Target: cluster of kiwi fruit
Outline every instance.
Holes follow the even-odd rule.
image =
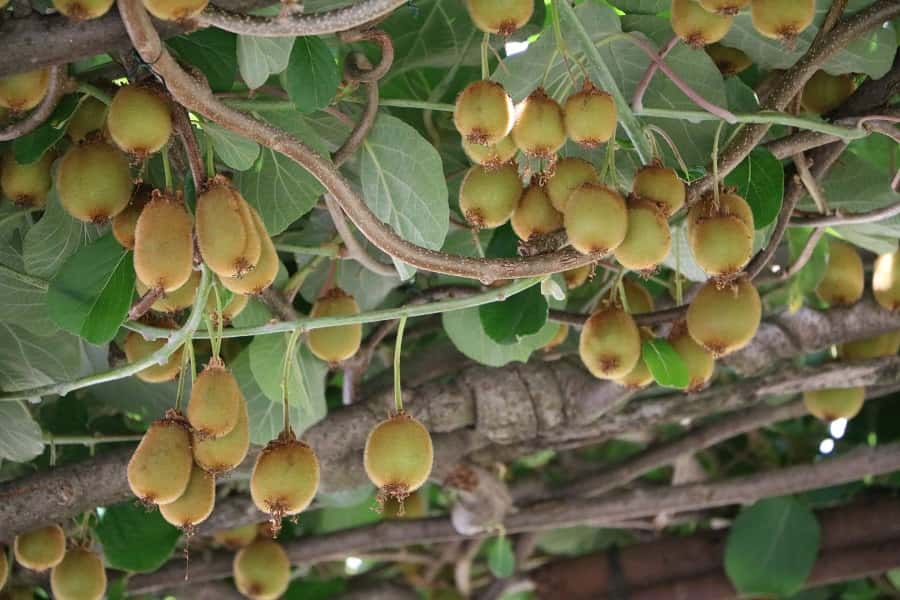
[[[743,9],[749,6],[753,26],[761,35],[790,44],[811,24],[815,15],[815,0],[798,0],[794,2],[786,2],[782,0],[672,0],[670,11],[671,26],[674,31],[684,42],[693,47],[698,48],[718,42],[723,39],[731,28],[733,17]]]
[[[36,573],[43,573],[50,569],[50,585],[53,599],[61,600],[101,600],[106,594],[107,578],[103,562],[99,555],[89,549],[89,542],[84,540],[68,544],[65,532],[59,525],[53,524],[30,531],[16,536],[13,546],[13,555],[17,564],[24,568]],[[3,588],[8,578],[10,569],[5,552],[0,552],[0,588]],[[13,587],[7,592],[11,598],[32,598],[35,592],[29,587]]]
[[[188,20],[196,16],[206,8],[209,0],[143,0],[144,7],[150,14],[159,19],[179,22]],[[106,14],[113,5],[114,0],[52,0],[53,8],[73,21],[77,22],[96,19]],[[4,2],[0,2],[1,7]]]

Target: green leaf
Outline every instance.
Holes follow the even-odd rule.
[[[237,38],[235,34],[214,28],[206,28],[187,35],[183,35],[167,40],[167,45],[174,50],[180,59],[199,68],[206,77],[209,84],[214,92],[222,92],[230,90],[233,86],[237,69],[236,49],[237,45]]]
[[[360,501],[348,506],[332,506],[309,512],[302,517],[302,523],[304,527],[304,532],[310,535],[322,535],[333,532],[379,522],[383,517],[372,508],[377,506],[374,492],[371,486],[367,486],[367,493]]]
[[[78,338],[67,333],[60,331],[48,336],[40,337],[13,325],[0,323],[0,389],[7,391],[14,391],[57,382],[72,380],[80,374],[82,361],[81,342]]]
[[[115,239],[110,232],[103,237],[83,248],[69,258],[51,282],[47,296],[47,304],[50,316],[61,328],[79,336],[94,344],[103,344],[111,341],[126,318],[133,294],[135,277],[131,256]]]
[[[504,578],[512,576],[515,572],[516,564],[515,558],[510,541],[505,535],[500,535],[485,542],[487,554],[487,561],[488,567],[493,575],[498,578]]]
[[[749,203],[753,213],[755,229],[760,230],[775,221],[781,209],[783,199],[784,183],[784,172],[780,161],[767,149],[763,147],[756,147],[725,179],[726,184],[737,188],[737,193]]]
[[[517,256],[518,246],[519,240],[509,223],[507,223],[494,230],[494,233],[485,249],[485,256],[494,258],[509,257],[513,257]]]
[[[665,11],[669,9],[671,4],[669,0],[615,0],[612,4],[624,12],[631,14],[647,14],[654,15]]]
[[[817,243],[811,257],[803,267],[794,277],[794,282],[798,287],[798,291],[805,294],[814,290],[825,273],[828,257],[828,241],[823,235]],[[796,260],[805,247],[813,230],[804,228],[790,228],[787,232],[791,263]]]
[[[205,122],[202,129],[209,137],[215,152],[227,166],[237,171],[246,171],[253,166],[260,154],[260,148],[257,143],[211,122]]]
[[[131,499],[122,503],[107,507],[100,512],[99,523],[93,528],[103,547],[103,553],[109,567],[132,572],[148,572],[157,570],[170,558],[181,534],[180,530],[166,522],[158,511],[149,511]]]
[[[79,105],[79,99],[77,95],[71,94],[63,97],[47,121],[29,133],[14,140],[12,144],[13,153],[17,162],[21,164],[30,164],[40,159],[42,155],[65,135],[68,121]]]
[[[311,113],[328,106],[338,90],[341,80],[341,75],[333,54],[329,47],[321,38],[314,36],[296,37],[285,74],[285,87],[291,100],[301,112]]]
[[[13,401],[0,403],[0,460],[7,460],[15,462],[26,462],[31,460],[42,453],[44,445],[41,428],[22,403]]]
[[[523,337],[515,344],[504,345],[496,342],[487,335],[482,325],[478,308],[468,309],[444,313],[442,319],[444,329],[458,350],[471,359],[489,366],[499,367],[515,361],[526,362],[532,352],[548,343],[558,331],[558,323],[548,322],[535,334]]]
[[[330,600],[335,598],[345,590],[347,586],[347,580],[343,578],[337,578],[326,580],[318,580],[307,578],[293,580],[284,596],[284,600]]]
[[[54,185],[48,196],[46,210],[38,223],[26,232],[23,247],[23,257],[25,269],[29,274],[40,277],[51,278],[57,273],[65,261],[81,247],[99,237],[100,230],[96,225],[82,223],[71,216],[61,207]]]
[[[512,344],[517,342],[521,337],[537,333],[546,323],[549,310],[547,301],[542,294],[539,286],[533,286],[503,301],[484,305],[479,308],[479,315],[484,332],[493,340],[501,344]]]
[[[725,570],[740,595],[755,596],[787,596],[801,589],[815,562],[820,540],[820,528],[815,516],[808,508],[795,499],[786,497],[761,500],[741,511],[730,530],[725,549]]]
[[[0,264],[0,322],[13,323],[36,335],[50,335],[58,331],[58,327],[47,315],[46,298],[48,283],[44,280],[26,275],[22,272],[24,268],[19,264],[15,268]]]
[[[687,387],[690,379],[688,370],[681,355],[664,339],[648,339],[642,343],[642,358],[656,381],[659,385],[682,389]]]
[[[892,569],[885,574],[893,586],[898,590],[900,590],[900,569]]]
[[[263,85],[271,76],[283,72],[287,66],[295,38],[273,38],[242,35],[237,38],[237,57],[239,70],[242,78],[249,88],[255,89]]]

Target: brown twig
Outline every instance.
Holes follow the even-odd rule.
[[[181,106],[175,105],[173,108],[173,115],[174,127],[180,138],[187,157],[193,180],[195,192],[199,194],[203,187],[206,176],[200,148],[192,125],[187,111]]]
[[[146,313],[150,311],[154,303],[165,295],[164,289],[157,287],[150,289],[133,304],[128,313],[129,320],[135,321],[143,317]]]
[[[12,140],[23,136],[33,131],[45,122],[52,114],[66,90],[67,75],[65,66],[52,66],[49,71],[49,80],[47,92],[39,105],[32,110],[25,118],[14,122],[0,129],[0,142]]]
[[[811,172],[806,157],[803,152],[797,152],[792,158],[800,180],[807,192],[813,200],[817,208],[823,215],[828,213],[828,205],[823,193],[815,178]]]

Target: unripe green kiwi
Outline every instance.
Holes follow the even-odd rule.
[[[272,540],[259,539],[239,550],[235,556],[233,563],[233,576],[238,590],[245,596],[253,600],[274,600],[281,597],[288,588],[290,581],[290,561],[284,549],[278,544]]]
[[[628,228],[628,213],[625,201],[619,193],[612,189],[599,184],[588,183],[577,188],[569,197],[564,214],[564,224],[570,243],[575,249],[584,254],[607,253],[615,250],[626,237]]]
[[[900,349],[900,330],[894,330],[874,337],[857,340],[840,345],[837,349],[837,357],[844,361],[859,361],[892,356],[896,355]]]
[[[214,542],[219,545],[231,549],[238,549],[248,545],[254,541],[258,535],[258,524],[254,523],[244,525],[221,531],[215,532],[212,536]]]
[[[91,133],[102,131],[106,123],[107,105],[103,102],[93,97],[88,96],[83,99],[69,120],[67,126],[66,132],[68,136],[73,142],[78,143],[84,141]]]
[[[13,112],[22,112],[30,110],[39,104],[46,95],[49,85],[49,69],[37,69],[0,78],[0,108],[6,108]]]
[[[641,356],[642,345],[640,332],[633,318],[621,308],[613,306],[607,306],[599,309],[590,316],[582,329],[579,342],[579,353],[582,361],[588,370],[596,377],[602,379],[619,379],[627,375],[636,365]]]
[[[875,261],[872,279],[872,286],[874,295],[878,303],[887,310],[894,311],[900,310],[900,250],[893,253],[880,255]]]
[[[534,182],[526,189],[511,217],[511,224],[514,231],[519,238],[524,241],[560,230],[563,226],[563,216],[554,208],[544,187]]]
[[[157,383],[169,381],[175,378],[180,370],[183,348],[178,348],[164,364],[155,364],[140,371],[135,375],[140,379],[149,383]],[[135,332],[128,332],[122,345],[128,362],[132,363],[142,359],[157,351],[165,345],[166,340],[162,339],[152,340],[147,340]]]
[[[224,319],[224,323],[228,323],[240,314],[247,306],[249,302],[249,296],[237,293],[233,293],[231,298],[222,309],[221,317]],[[213,323],[218,323],[220,316],[216,304],[215,296],[209,295],[207,302],[206,309]]]
[[[829,241],[829,256],[824,275],[816,288],[816,294],[823,301],[831,305],[850,305],[856,303],[863,295],[865,277],[863,263],[858,251],[853,245],[832,237]]]
[[[215,439],[220,438],[232,431],[239,419],[239,414],[244,398],[236,379],[220,360],[212,359],[193,384],[187,411],[187,416],[196,437],[202,439],[211,438]]]
[[[252,269],[259,260],[261,252],[261,242],[245,200],[225,177],[216,177],[198,197],[195,215],[195,227],[198,245],[204,262],[220,277],[239,278]]]
[[[193,271],[193,219],[186,209],[180,197],[154,191],[151,199],[140,213],[135,229],[134,264],[136,276],[149,288],[172,292],[176,291],[187,283]]]
[[[102,224],[123,210],[128,204],[132,196],[133,182],[127,157],[119,150],[102,141],[95,141],[72,146],[61,159],[57,172],[56,187],[62,205],[70,215],[82,221]]]
[[[412,493],[402,501],[392,498],[388,498],[384,503],[382,514],[383,518],[392,520],[395,519],[417,519],[427,517],[428,507],[428,499],[421,489]]]
[[[782,0],[752,0],[751,7],[751,17],[754,28],[765,37],[781,40],[788,43],[792,41],[812,23],[815,13],[815,0],[800,0],[789,2]]]
[[[752,59],[741,50],[716,43],[705,47],[706,51],[724,77],[728,77],[736,75],[746,70],[753,64]]]
[[[518,150],[511,137],[507,135],[495,144],[485,145],[473,143],[465,139],[462,140],[462,148],[469,159],[476,164],[481,165],[490,170],[497,169],[509,162],[514,158]]]
[[[51,186],[51,167],[55,157],[53,153],[48,151],[43,154],[39,160],[29,164],[22,164],[18,163],[12,153],[8,152],[4,157],[0,171],[0,186],[4,195],[19,206],[30,208],[43,208]]]
[[[865,401],[865,389],[861,387],[848,388],[826,389],[803,392],[803,400],[808,412],[819,419],[829,422],[840,418],[851,419],[859,413]]]
[[[566,285],[567,289],[574,289],[579,287],[584,284],[593,273],[593,265],[589,264],[562,272]]]
[[[143,0],[143,4],[147,11],[157,18],[162,20],[177,21],[184,21],[192,18],[198,15],[206,8],[209,0]]]
[[[560,345],[565,342],[568,336],[570,329],[567,324],[560,324],[558,329],[553,338],[545,344],[542,348],[545,351],[550,352]]]
[[[361,324],[351,324],[315,329],[309,332],[307,339],[308,347],[313,354],[322,360],[333,364],[350,358],[358,351],[361,343],[362,329]],[[310,318],[346,316],[359,314],[360,308],[353,296],[348,294],[336,286],[315,302],[310,313]]]
[[[44,571],[57,565],[63,560],[66,550],[66,538],[63,529],[58,525],[54,524],[24,533],[16,536],[14,543],[14,552],[17,562],[24,567],[39,572]]]
[[[620,245],[615,249],[615,258],[621,265],[630,270],[643,271],[655,269],[668,255],[671,245],[671,232],[665,216],[654,204],[637,199],[629,203],[628,210],[628,224],[626,237]]]
[[[587,148],[594,148],[607,141],[615,135],[617,124],[617,110],[612,96],[598,89],[588,80],[581,91],[571,95],[566,101],[564,107],[564,121],[566,133],[570,139],[578,144]]]
[[[372,429],[367,438],[364,451],[364,468],[370,480],[379,490],[379,499],[383,502],[390,497],[402,502],[408,495],[422,486],[430,475],[433,463],[433,446],[430,433],[420,422],[408,414],[401,412],[381,422]]]
[[[684,183],[673,169],[654,164],[641,168],[636,174],[633,181],[632,194],[644,200],[656,204],[668,218],[684,205],[686,193]]]
[[[713,354],[700,345],[690,336],[684,323],[679,323],[674,326],[668,341],[680,356],[687,367],[689,379],[687,392],[695,392],[705,387],[713,375],[715,367],[715,360]]]
[[[273,533],[279,531],[282,517],[300,513],[307,508],[312,501],[318,489],[320,476],[319,462],[313,449],[305,443],[297,440],[293,433],[283,433],[276,439],[272,441],[259,453],[251,475],[250,484],[251,496],[257,508],[271,516]]]
[[[133,194],[127,206],[112,219],[111,228],[115,239],[126,249],[133,250],[135,242],[135,230],[138,219],[143,208],[150,200],[152,189],[148,186],[142,184],[134,188]]]
[[[100,600],[105,596],[107,584],[107,577],[103,562],[98,555],[83,547],[76,547],[68,550],[60,564],[53,568],[50,578],[52,597],[56,600]]]
[[[499,143],[510,133],[514,120],[514,107],[511,98],[502,85],[488,80],[479,80],[468,85],[457,98],[454,111],[454,122],[457,129],[464,139],[470,143],[486,145]]]
[[[555,209],[564,214],[569,196],[584,183],[599,183],[598,175],[593,165],[585,160],[572,157],[560,159],[553,167],[553,171],[546,184],[546,190]]]
[[[5,8],[7,4],[8,4],[10,0],[0,0],[0,9]],[[2,583],[0,583],[0,588],[2,588]]]
[[[686,320],[688,330],[692,338],[715,356],[724,356],[747,345],[755,334],[761,321],[762,309],[760,297],[757,291],[747,278],[742,278],[724,285],[711,280],[704,284],[688,308]]]
[[[652,312],[654,309],[654,302],[652,297],[646,287],[629,277],[624,277],[622,281],[628,306],[627,313],[634,315]]]
[[[220,280],[224,287],[235,294],[247,296],[260,294],[274,282],[277,276],[280,264],[275,246],[267,231],[263,222],[257,211],[248,205],[246,206],[255,234],[252,238],[259,240],[260,249],[258,261],[253,269],[239,278],[220,276]],[[235,305],[235,310],[239,307]]]
[[[201,277],[200,271],[193,271],[186,283],[177,289],[160,297],[153,304],[151,308],[156,311],[167,313],[175,313],[192,306],[194,301]],[[150,288],[143,283],[140,279],[136,279],[135,284],[138,295],[142,296],[148,292]]]
[[[250,439],[248,411],[246,402],[242,397],[239,408],[237,422],[232,430],[224,436],[217,439],[207,438],[202,439],[195,434],[193,438],[193,453],[195,462],[206,471],[213,474],[221,474],[232,470],[241,464],[246,457],[249,449]]]
[[[516,108],[516,117],[511,134],[513,140],[518,148],[528,156],[547,159],[551,158],[566,142],[566,130],[563,111],[559,104],[553,99],[547,95],[543,88],[538,87]]]
[[[75,21],[81,21],[95,19],[100,17],[107,13],[113,4],[113,0],[52,0],[53,7],[64,15]]]
[[[720,41],[728,32],[732,23],[732,16],[712,13],[708,11],[693,0],[672,0],[670,13],[671,24],[674,31],[684,42],[695,48],[700,48],[706,45]]]
[[[709,12],[727,15],[735,15],[750,4],[751,0],[698,0],[701,6]]]
[[[522,183],[515,165],[507,164],[498,169],[490,170],[481,166],[475,166],[469,169],[461,185],[459,195],[459,207],[468,222],[478,228],[495,228],[505,223],[511,216],[518,204],[523,193]]]
[[[190,479],[193,462],[191,447],[190,427],[186,420],[174,411],[169,411],[164,418],[156,421],[149,427],[132,456],[127,467],[127,476],[131,492],[144,503],[164,505],[175,501],[185,492]]]
[[[188,531],[192,531],[194,527],[208,518],[213,510],[215,502],[215,477],[195,464],[191,472],[189,483],[183,494],[174,502],[160,506],[160,513],[167,522]]]
[[[652,373],[641,355],[634,367],[628,373],[622,377],[614,380],[618,384],[629,389],[634,390],[641,389],[653,383],[654,379]],[[644,341],[654,338],[651,330],[647,328],[641,328],[640,330],[642,345]]]
[[[712,215],[705,217],[700,217],[694,224],[688,237],[689,246],[696,263],[711,276],[729,276],[740,272],[749,261],[752,255],[753,245],[753,233],[740,218],[730,215]]]
[[[487,33],[497,34],[507,37],[525,25],[531,19],[534,9],[534,0],[466,0],[466,5],[471,18],[478,29]]]
[[[851,74],[832,75],[823,70],[819,70],[808,80],[803,89],[801,99],[802,106],[805,110],[818,114],[826,114],[831,112],[843,103],[854,91],[856,86]]]
[[[135,157],[142,158],[160,150],[168,141],[172,131],[172,115],[168,101],[159,90],[140,85],[132,84],[119,88],[110,104],[107,117],[107,127],[110,137],[122,150]]]

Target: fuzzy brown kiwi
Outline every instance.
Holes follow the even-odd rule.
[[[140,379],[149,383],[158,383],[170,381],[176,377],[180,370],[183,347],[177,350],[162,364],[154,364],[134,374]],[[123,348],[128,362],[133,363],[144,358],[157,351],[165,345],[166,340],[162,339],[152,340],[146,340],[139,334],[135,332],[129,332],[124,339]]]
[[[248,296],[260,294],[274,282],[278,274],[280,264],[274,243],[270,237],[260,216],[254,208],[247,206],[247,211],[255,234],[255,238],[259,240],[260,251],[258,261],[253,269],[239,278],[219,277],[224,287],[235,294]]]
[[[66,131],[68,138],[77,144],[87,139],[91,133],[102,131],[105,125],[108,107],[105,103],[93,97],[84,97],[68,122]]]
[[[890,331],[877,336],[848,342],[837,347],[837,358],[844,361],[859,361],[896,355],[900,349],[900,329]]]
[[[238,422],[241,408],[245,401],[237,381],[231,371],[225,367],[221,360],[213,358],[199,375],[192,386],[190,399],[187,410],[187,416],[195,436],[200,439],[218,439],[230,433]]]
[[[228,472],[238,467],[246,457],[249,449],[250,439],[248,411],[246,402],[242,396],[240,403],[237,422],[232,430],[224,436],[217,439],[205,438],[201,439],[195,432],[193,439],[193,453],[195,462],[206,471],[213,474],[220,474]]]
[[[143,4],[147,11],[155,17],[162,20],[181,22],[185,21],[197,16],[207,7],[209,0],[143,0]]]
[[[567,289],[576,289],[585,283],[591,276],[593,272],[593,265],[589,264],[562,272],[566,285]]]
[[[212,536],[214,542],[219,545],[229,549],[238,549],[248,545],[254,541],[258,535],[258,524],[254,523],[240,526],[225,530],[215,532]]]
[[[10,570],[6,552],[5,548],[0,547],[0,590],[4,587],[8,579]]]
[[[221,316],[225,325],[240,314],[247,307],[250,297],[247,295],[243,295],[238,293],[234,293],[229,301],[222,308]],[[216,304],[216,300],[211,294],[207,301],[206,309],[213,323],[218,323],[220,316]]]
[[[74,21],[82,21],[96,19],[106,14],[113,4],[113,0],[52,0],[53,6],[62,14],[68,17]]]
[[[213,510],[215,502],[215,476],[194,465],[190,475],[189,482],[183,494],[174,502],[159,506],[160,513],[166,521],[189,532],[193,531],[194,527],[208,518]]]
[[[66,537],[64,531],[59,525],[54,524],[17,535],[14,541],[14,554],[18,563],[24,567],[33,571],[42,572],[59,564],[64,558],[66,547]]]
[[[781,40],[786,43],[792,43],[798,35],[811,25],[815,14],[815,0],[799,0],[788,2],[781,0],[751,0],[751,17],[754,28],[765,37]]]
[[[751,0],[699,0],[700,5],[709,12],[727,15],[736,15],[744,8],[750,5]]]
[[[516,166],[507,164],[498,169],[490,170],[481,166],[475,166],[469,169],[461,185],[459,195],[459,207],[468,222],[477,228],[495,228],[505,223],[511,216],[518,204],[523,192],[522,184]]]
[[[180,197],[167,194],[154,190],[150,200],[141,212],[135,227],[134,266],[136,275],[148,288],[165,292],[174,292],[187,283],[193,271],[193,220]]]
[[[839,106],[854,92],[856,87],[852,75],[848,74],[832,75],[823,70],[819,70],[810,78],[804,86],[801,97],[801,105],[806,110],[818,114],[826,114],[831,112]]]
[[[516,118],[511,133],[512,138],[518,148],[525,154],[532,157],[547,159],[553,157],[566,142],[566,131],[563,110],[555,100],[546,94],[545,89],[538,87],[521,103],[516,108]]]
[[[11,151],[4,156],[0,170],[0,188],[3,194],[17,205],[26,208],[44,208],[51,185],[51,167],[55,158],[54,152],[46,151],[38,160],[29,164],[19,164]]]
[[[692,253],[697,264],[711,276],[731,276],[740,272],[752,257],[753,233],[740,218],[728,215],[712,215],[698,219],[687,239]]]
[[[60,161],[56,176],[56,188],[62,205],[70,215],[82,221],[103,224],[123,210],[131,199],[134,186],[128,159],[121,151],[102,141],[94,141],[71,146]]]
[[[277,439],[273,440],[260,452],[251,474],[250,483],[251,496],[258,509],[270,515],[273,533],[279,531],[283,517],[298,514],[307,508],[312,501],[318,489],[320,476],[319,463],[315,453],[310,446],[296,439],[292,432],[283,432]]]
[[[627,374],[620,378],[613,380],[618,384],[628,389],[637,390],[645,387],[653,383],[654,379],[652,373],[641,355],[634,367]],[[652,330],[645,328],[640,328],[641,339],[642,343],[649,339],[653,339],[653,335]]]
[[[607,253],[615,250],[626,237],[628,228],[628,212],[625,201],[619,193],[603,185],[588,183],[581,186],[570,194],[564,214],[564,224],[570,243],[575,249],[584,254]]]
[[[552,173],[547,181],[546,190],[555,209],[564,214],[568,199],[572,192],[585,183],[599,183],[597,171],[591,163],[582,159],[571,157],[560,159],[553,167]]]
[[[494,170],[499,168],[513,159],[518,151],[517,147],[509,135],[494,144],[484,145],[470,142],[465,139],[462,140],[462,148],[469,159],[474,163],[482,166],[489,170]]]
[[[637,271],[649,271],[654,269],[668,256],[671,245],[671,233],[668,222],[663,212],[654,204],[638,199],[629,202],[628,211],[628,227],[625,239],[615,250],[615,258],[625,268]]]
[[[525,190],[519,202],[510,219],[513,230],[521,240],[528,241],[530,238],[550,234],[563,228],[563,216],[554,208],[544,187],[539,185],[533,180],[531,185]]]
[[[705,46],[705,50],[721,73],[725,78],[737,75],[752,66],[752,59],[741,50],[716,43]]]
[[[12,112],[22,112],[30,110],[39,104],[46,95],[49,85],[49,69],[37,69],[0,78],[0,108],[8,109]]]
[[[881,255],[875,260],[872,281],[873,293],[878,303],[884,308],[891,311],[900,310],[900,250],[894,252]]]
[[[259,539],[238,550],[234,558],[233,565],[233,576],[238,590],[245,596],[253,600],[274,600],[281,597],[288,588],[290,581],[290,561],[284,549],[277,543],[271,540]]]
[[[152,189],[148,186],[141,184],[134,188],[133,194],[127,206],[112,219],[112,225],[111,229],[116,240],[126,249],[133,250],[135,242],[135,230],[138,218],[145,205],[150,201]]]
[[[351,324],[315,329],[309,332],[307,339],[308,347],[313,354],[322,360],[334,364],[352,357],[360,348],[362,332],[361,324]],[[359,314],[360,309],[354,297],[336,287],[330,290],[315,302],[310,313],[311,318],[322,317],[347,316]]]
[[[850,305],[856,303],[863,295],[865,277],[863,263],[858,250],[851,244],[835,238],[829,238],[829,256],[824,275],[816,288],[816,293],[819,298],[830,305]]]
[[[479,80],[468,85],[457,98],[454,111],[454,124],[464,139],[470,143],[484,145],[500,143],[510,132],[514,121],[514,106],[510,97],[502,85],[488,80]]]
[[[121,150],[141,160],[158,151],[168,142],[173,129],[172,114],[168,100],[160,90],[138,84],[132,84],[120,87],[115,94],[108,110],[106,125],[110,137]]]
[[[761,321],[762,307],[759,293],[746,276],[724,285],[711,280],[704,284],[689,306],[686,317],[687,328],[692,338],[715,356],[724,356],[747,345],[755,334]]]
[[[632,186],[632,194],[644,200],[656,204],[662,211],[666,217],[670,217],[684,205],[686,192],[684,183],[673,169],[665,167],[659,164],[653,164],[641,168],[636,174]]]
[[[720,41],[728,32],[732,23],[732,16],[712,13],[693,0],[672,0],[670,11],[671,24],[674,31],[685,43],[695,48],[700,48],[706,45]]]
[[[261,248],[258,232],[246,215],[246,202],[241,195],[225,177],[217,176],[198,197],[195,216],[195,228],[198,244],[202,258],[209,268],[221,277],[238,278],[243,276],[255,266],[260,258]]]
[[[132,456],[127,467],[127,476],[131,492],[143,502],[149,504],[167,504],[175,501],[185,492],[190,479],[193,462],[189,424],[178,412],[170,410],[165,417],[151,424]]]
[[[805,391],[803,397],[804,404],[810,414],[824,421],[829,422],[840,418],[851,419],[859,413],[865,401],[865,390],[861,387],[843,388]]]
[[[403,502],[407,496],[422,486],[430,475],[433,463],[433,447],[430,433],[417,419],[405,413],[400,412],[379,423],[370,432],[367,438],[364,451],[364,468],[370,480],[379,490],[379,499],[381,504],[390,497]]]
[[[74,547],[67,551],[61,563],[52,569],[50,579],[52,597],[56,600],[100,600],[106,595],[107,577],[103,562],[98,555],[83,547]]]
[[[647,288],[636,281],[629,276],[625,276],[622,281],[628,306],[628,313],[634,315],[652,312],[654,309],[654,301]]]
[[[568,97],[564,105],[564,120],[566,133],[571,140],[580,145],[587,148],[595,148],[606,142],[615,135],[617,124],[617,109],[612,96],[596,88],[590,81],[586,80],[582,90]]]
[[[151,308],[156,311],[166,313],[175,313],[190,307],[194,301],[201,277],[200,271],[192,271],[191,275],[186,283],[173,292],[165,294],[158,298],[153,304]],[[135,286],[138,295],[142,296],[148,292],[150,288],[144,284],[140,279],[136,279]]]
[[[525,25],[531,19],[534,9],[534,0],[466,0],[466,6],[473,23],[482,31],[507,37]]]
[[[687,368],[689,379],[687,392],[695,392],[703,389],[712,377],[715,367],[715,360],[713,354],[697,343],[689,334],[685,323],[681,322],[675,325],[670,333],[668,341],[681,357]]]
[[[641,356],[642,345],[640,332],[633,318],[621,308],[609,305],[601,308],[590,316],[583,327],[579,341],[579,355],[586,368],[596,377],[602,379],[618,379],[627,375],[636,365]]]

